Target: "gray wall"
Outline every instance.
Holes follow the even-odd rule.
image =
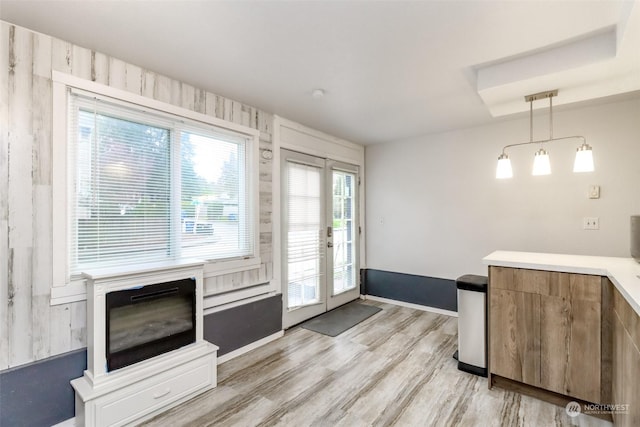
[[[554,136],[583,135],[593,148],[596,172],[576,175],[572,171],[574,154],[579,142],[571,140],[550,143],[547,147],[551,157],[552,175],[533,177],[531,171],[535,147],[520,147],[509,151],[515,176],[510,180],[495,180],[495,170],[498,156],[504,145],[529,140],[528,116],[484,126],[431,135],[404,141],[366,147],[366,180],[367,268],[449,279],[468,273],[487,275],[480,259],[495,250],[510,250],[629,257],[629,215],[640,213],[640,99],[636,99],[576,109],[554,111]],[[534,116],[534,139],[548,136],[548,110]],[[588,231],[581,229],[584,216],[600,217],[600,231]],[[589,184],[601,185],[601,199],[587,199]]]

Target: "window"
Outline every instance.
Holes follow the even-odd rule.
[[[74,89],[68,91],[67,170],[67,192],[68,274],[73,276],[92,269],[155,262],[177,261],[192,258],[207,260],[227,260],[254,257],[256,249],[256,190],[252,175],[256,137],[187,118]]]

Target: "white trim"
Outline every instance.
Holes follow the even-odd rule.
[[[205,315],[236,306],[231,304],[241,305],[250,302],[249,298],[260,297],[267,297],[277,294],[276,285],[272,282],[264,284],[242,288],[236,291],[233,291],[220,294],[209,295],[205,295],[204,304]]]
[[[262,292],[258,295],[252,296],[239,299],[237,292],[232,294],[232,301],[214,305],[221,300],[215,298],[220,296],[213,295],[208,297],[205,296],[205,307],[204,314],[205,316],[211,314],[247,304],[253,302],[265,299],[278,294],[274,291],[264,293],[264,288],[261,286],[258,292]]]
[[[237,260],[227,260],[229,261],[222,260],[209,262],[205,263],[204,272],[204,279],[227,274],[250,270],[260,268],[261,264],[261,257],[252,257],[252,258]],[[255,234],[259,234],[259,232]]]
[[[68,285],[52,287],[51,290],[51,295],[50,304],[51,306],[81,301],[86,300],[87,296],[86,291],[86,280],[80,280],[78,281],[72,281]]]
[[[75,418],[70,418],[52,426],[53,427],[75,427]]]
[[[433,307],[416,304],[390,299],[374,296],[369,295],[365,295],[364,298],[365,300],[369,300],[387,303],[400,306],[434,313],[441,314],[453,317],[458,317],[458,313],[453,311],[445,310]]]
[[[67,254],[68,245],[67,224],[68,215],[67,196],[67,124],[68,118],[67,113],[66,88],[64,84],[54,81],[52,85],[52,173],[52,221],[53,263],[52,290],[67,285],[69,281],[67,270],[68,263]]]
[[[248,352],[256,349],[284,336],[284,331],[282,330],[257,341],[255,341],[245,346],[223,355],[217,358],[217,364],[219,365],[232,359],[242,355]]]
[[[353,150],[359,151],[364,149],[364,146],[342,139],[311,128],[305,126],[293,121],[283,118],[284,117],[274,116],[279,119],[279,125],[289,128],[316,138],[340,145]]]
[[[119,101],[123,101],[194,120],[248,135],[254,137],[260,137],[260,131],[249,127],[231,122],[208,115],[177,106],[112,87],[53,70],[52,73],[52,79],[54,83],[61,83],[66,86],[88,91],[113,98]]]
[[[278,116],[274,116],[272,142],[273,149],[272,166],[272,238],[273,282],[277,284],[277,288],[280,293],[283,293],[282,278],[282,259],[281,252],[282,248],[281,229],[281,181],[280,148],[280,130],[282,118]]]

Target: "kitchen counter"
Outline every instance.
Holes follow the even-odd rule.
[[[616,288],[640,317],[640,264],[631,258],[604,257],[560,254],[520,252],[510,251],[496,251],[482,259],[485,265],[572,273],[605,276],[609,278]]]

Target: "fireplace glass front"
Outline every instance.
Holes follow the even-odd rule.
[[[107,370],[112,371],[195,342],[195,279],[185,279],[106,293],[106,348]]]

